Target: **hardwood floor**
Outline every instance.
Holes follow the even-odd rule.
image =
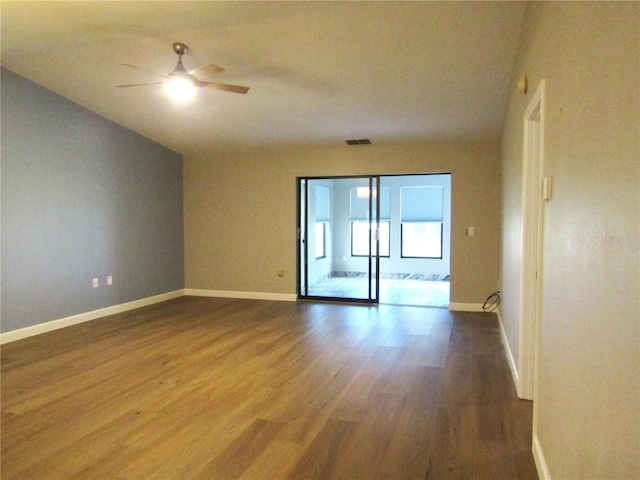
[[[19,341],[2,346],[2,418],[1,475],[3,479],[330,479],[537,479],[530,446],[532,403],[517,399],[500,340],[497,322],[492,314],[458,313],[418,307],[341,305],[186,297]]]

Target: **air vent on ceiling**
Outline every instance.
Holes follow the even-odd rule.
[[[368,139],[355,139],[351,140],[346,140],[346,143],[349,145],[367,145],[371,144],[371,141]]]

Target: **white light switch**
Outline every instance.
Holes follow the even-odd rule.
[[[468,237],[469,236],[474,236],[474,227],[467,227],[466,232]]]

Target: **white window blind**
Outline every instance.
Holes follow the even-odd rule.
[[[316,222],[327,222],[330,220],[329,213],[329,188],[325,186],[316,185],[315,189],[316,201]]]
[[[443,186],[411,186],[411,187],[401,187],[401,222],[443,222]]]
[[[351,190],[351,221],[367,221],[370,219],[369,210],[369,206],[368,187],[352,187]],[[390,220],[390,187],[382,187],[380,190],[380,220]],[[375,212],[376,204],[375,196],[372,200],[372,208]],[[359,190],[362,192],[364,188],[365,195],[358,195]]]

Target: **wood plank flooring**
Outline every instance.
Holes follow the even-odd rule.
[[[12,479],[537,479],[530,446],[532,403],[517,399],[499,336],[497,321],[493,314],[461,313],[418,307],[342,305],[186,297],[3,345],[1,349],[2,373],[1,477]]]

